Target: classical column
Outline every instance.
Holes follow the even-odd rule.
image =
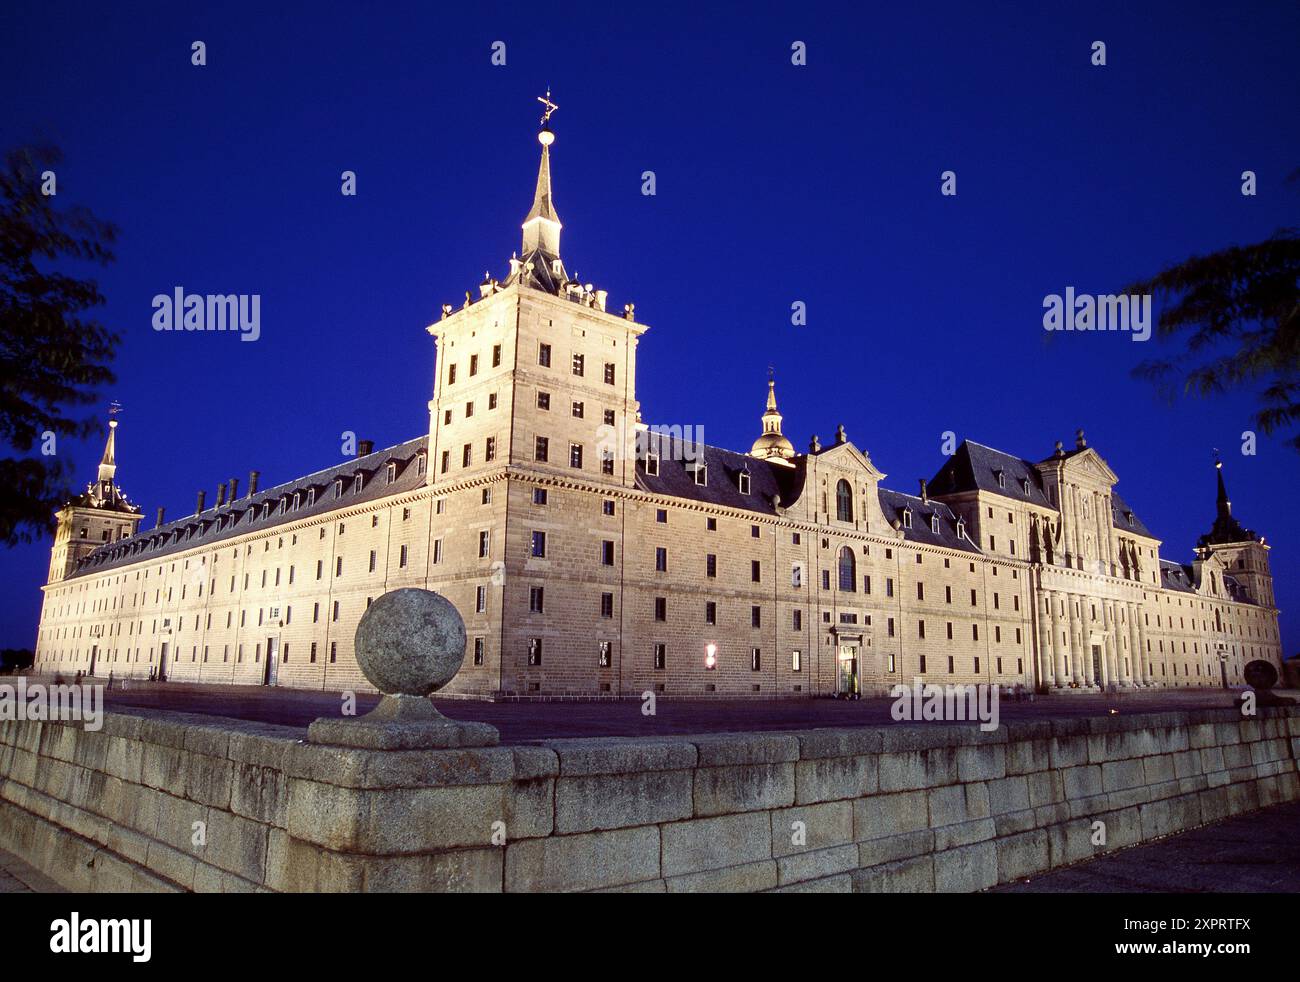
[[[1139,651],[1139,655],[1143,660],[1144,666],[1143,671],[1151,674],[1152,681],[1154,682],[1154,675],[1150,660],[1150,655],[1147,649],[1147,641],[1144,620],[1144,614],[1140,606],[1135,605],[1135,621],[1137,628]]]
[[[1065,596],[1069,626],[1070,648],[1070,664],[1073,681],[1076,685],[1083,685],[1084,681],[1081,672],[1079,653],[1081,649],[1080,638],[1080,617],[1083,609],[1075,606],[1079,601],[1076,595],[1067,592]]]
[[[1039,660],[1041,681],[1045,685],[1057,686],[1054,652],[1056,646],[1049,614],[1052,602],[1051,593],[1044,593],[1041,606],[1038,612],[1038,636],[1040,645]]]

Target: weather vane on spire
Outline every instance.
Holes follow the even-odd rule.
[[[548,124],[550,116],[559,108],[557,104],[553,103],[550,98],[551,94],[549,85],[545,97],[537,97],[537,101],[541,102],[545,108],[544,114],[541,118],[541,124],[544,126]]]
[[[118,401],[114,400],[110,402],[108,412],[111,419],[122,411],[122,406]]]

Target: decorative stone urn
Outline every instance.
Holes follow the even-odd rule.
[[[319,718],[309,726],[308,737],[312,743],[371,749],[428,749],[497,745],[500,733],[488,724],[451,720],[440,713],[428,697],[451,681],[462,666],[466,644],[465,624],[455,606],[441,595],[424,589],[405,588],[386,593],[371,603],[359,622],[355,637],[355,657],[366,679],[384,695],[377,707],[363,717]]]

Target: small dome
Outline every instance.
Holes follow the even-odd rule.
[[[795,451],[793,445],[785,436],[778,432],[767,432],[754,441],[750,452],[751,456],[763,458],[775,456],[788,459],[795,457]]]

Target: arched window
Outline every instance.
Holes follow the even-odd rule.
[[[852,549],[845,545],[840,549],[838,562],[839,576],[839,590],[847,592],[856,592],[855,560]]]
[[[853,512],[852,491],[848,481],[841,479],[837,484],[836,498],[837,504],[837,520],[845,522],[853,522]]]

